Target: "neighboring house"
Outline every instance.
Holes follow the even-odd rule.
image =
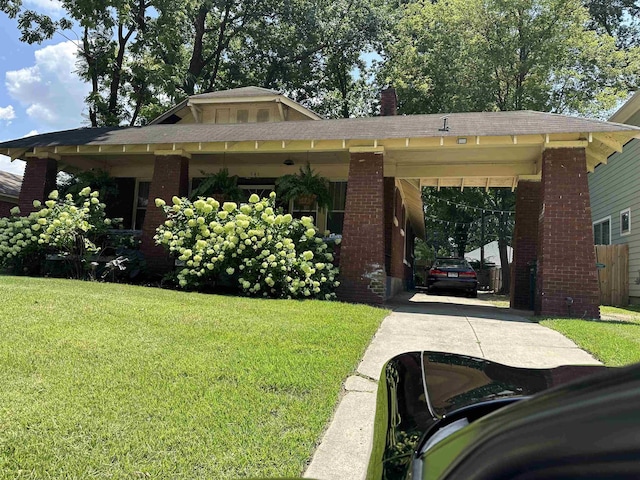
[[[501,264],[498,241],[492,241],[484,246],[484,258],[485,262],[495,264],[496,268],[501,268]],[[478,248],[465,254],[465,258],[469,261],[475,261],[480,262],[481,256],[481,248]],[[507,257],[509,262],[511,262],[513,257],[513,249],[511,246],[507,246]]]
[[[5,171],[0,171],[0,217],[8,217],[11,209],[18,205],[20,192],[22,181],[22,177]]]
[[[271,191],[278,177],[293,172],[308,162],[314,170],[330,180],[335,205],[332,214],[313,209],[318,226],[341,234],[339,299],[378,304],[412,283],[414,238],[426,236],[421,187],[454,188],[476,187],[517,189],[513,277],[514,306],[530,305],[529,262],[538,258],[537,312],[545,315],[566,314],[566,296],[574,298],[574,309],[598,317],[598,286],[591,232],[586,171],[613,153],[611,138],[624,143],[640,132],[636,127],[532,111],[458,113],[446,115],[396,115],[396,94],[392,88],[381,93],[381,116],[370,118],[326,119],[279,93],[254,86],[191,96],[144,127],[83,128],[34,136],[0,143],[0,154],[27,161],[19,204],[24,213],[31,209],[34,198],[43,199],[54,186],[57,170],[74,171],[104,169],[117,180],[119,188],[119,203],[110,207],[109,215],[125,218],[125,227],[142,230],[142,250],[151,268],[171,267],[166,252],[153,243],[154,230],[164,221],[164,213],[153,205],[155,197],[170,200],[173,195],[186,195],[199,178],[224,168],[240,178],[240,185],[247,193]],[[584,271],[584,275],[566,276],[567,271]]]
[[[595,245],[628,244],[629,250],[629,301],[633,304],[640,303],[640,139],[632,139],[622,147],[617,145],[619,151],[611,155],[606,162],[599,165],[588,176],[591,201],[594,241]],[[611,122],[640,126],[640,92],[635,94],[610,118]]]

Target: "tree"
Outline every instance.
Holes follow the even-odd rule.
[[[94,2],[86,0],[64,0],[62,4],[67,16],[57,20],[45,14],[24,7],[21,0],[0,0],[0,9],[13,18],[17,17],[22,41],[30,44],[39,43],[60,33],[67,38],[76,24],[81,30],[81,34],[76,36],[79,57],[78,74],[91,84],[91,92],[87,98],[90,126],[107,125],[116,125],[124,121],[135,124],[143,102],[149,99],[146,90],[145,76],[138,67],[136,57],[129,53],[143,51],[148,18],[148,10],[154,6],[151,0],[107,0],[103,2]]]
[[[446,2],[412,2],[400,7],[401,17],[397,22],[392,36],[385,46],[385,64],[379,74],[380,82],[397,84],[403,98],[414,98],[410,103],[401,103],[400,107],[404,113],[431,113],[465,111],[512,110],[528,109],[561,113],[597,114],[608,110],[627,94],[630,81],[637,73],[629,70],[632,63],[628,56],[635,53],[616,47],[615,40],[607,33],[589,28],[589,11],[577,0],[451,0]]]
[[[618,46],[624,48],[628,48],[640,45],[640,25],[637,17],[640,12],[640,3],[636,0],[584,0],[584,5],[588,10],[591,18],[590,23],[591,28],[602,31],[615,38]]]
[[[501,264],[508,265],[507,245],[511,245],[515,218],[511,213],[515,207],[515,195],[509,188],[503,188],[486,190],[481,188],[467,188],[460,190],[449,188],[438,191],[434,187],[423,188],[423,202],[426,214],[427,234],[427,243],[436,255],[464,257],[466,252],[480,247],[494,240],[498,241]],[[510,271],[506,266],[503,270],[503,282],[502,293],[508,293],[510,284]]]
[[[386,16],[384,0],[193,0],[182,2],[171,0],[107,0],[100,2],[85,0],[62,0],[65,18],[56,20],[44,13],[24,7],[21,0],[0,0],[0,10],[17,19],[23,41],[36,44],[58,33],[76,40],[78,45],[78,73],[92,85],[87,98],[91,126],[128,124],[132,125],[150,120],[163,110],[190,95],[223,89],[252,85],[279,90],[308,106],[330,116],[370,115],[374,89],[362,56],[378,47]]]

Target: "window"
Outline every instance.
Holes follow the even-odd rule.
[[[258,123],[269,122],[270,117],[270,113],[269,109],[259,109],[257,112],[257,121]]]
[[[603,219],[597,221],[593,223],[594,241],[594,245],[609,245],[611,242],[611,218],[610,216]]]
[[[631,226],[630,209],[628,208],[620,212],[620,236],[628,235],[631,230]]]
[[[147,181],[138,181],[136,192],[135,202],[134,221],[134,228],[137,230],[142,230],[143,225],[146,212],[148,204],[149,196],[149,191],[151,182]]]
[[[248,123],[249,119],[249,111],[245,109],[238,109],[236,113],[236,122],[239,123]]]
[[[215,119],[215,123],[218,124],[227,124],[229,123],[230,113],[230,109],[228,108],[218,108],[217,110],[216,108]]]
[[[331,202],[332,208],[328,214],[327,223],[327,229],[332,233],[341,235],[343,230],[344,215],[346,202],[346,196],[347,182],[330,182],[329,187],[332,203]]]

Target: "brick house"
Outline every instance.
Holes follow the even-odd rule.
[[[8,216],[10,211],[13,207],[17,206],[22,182],[22,177],[5,171],[0,171],[0,217],[4,217]]]
[[[573,297],[573,312],[584,311],[589,317],[598,317],[598,292],[586,173],[610,154],[610,137],[624,142],[640,133],[637,127],[529,111],[396,116],[396,94],[391,88],[382,92],[380,117],[326,120],[277,92],[254,87],[194,95],[143,127],[87,128],[51,133],[0,143],[0,153],[28,161],[19,205],[28,210],[33,199],[45,197],[58,170],[104,169],[117,179],[121,193],[110,214],[125,218],[125,225],[143,231],[143,250],[148,260],[160,266],[166,258],[164,251],[153,244],[153,232],[162,219],[162,212],[153,206],[153,199],[187,194],[191,185],[204,175],[227,167],[232,175],[240,176],[240,187],[248,193],[272,190],[276,179],[309,162],[313,169],[329,179],[335,207],[331,213],[312,211],[320,228],[343,234],[340,259],[342,300],[379,304],[408,285],[412,276],[414,238],[425,235],[424,215],[420,192],[422,186],[453,187],[517,188],[516,222],[512,306],[521,308],[529,305],[529,262],[537,258],[539,275],[536,287],[536,312],[543,314],[567,314],[566,297]]]

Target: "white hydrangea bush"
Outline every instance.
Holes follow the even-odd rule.
[[[335,288],[339,285],[338,270],[333,264],[333,255],[319,235],[311,217],[295,219],[290,215],[275,211],[275,192],[268,198],[261,198],[252,194],[248,203],[239,206],[232,202],[226,202],[222,205],[213,198],[201,198],[192,202],[185,198],[173,197],[171,205],[166,205],[162,199],[156,199],[156,206],[164,209],[167,219],[157,230],[155,240],[185,265],[178,270],[179,286],[196,289],[211,284],[221,275],[227,275],[236,281],[241,291],[248,295],[276,298],[298,298],[335,299]]]
[[[56,253],[65,256],[91,254],[96,253],[99,249],[92,240],[111,227],[113,221],[104,217],[105,205],[99,201],[99,193],[87,187],[80,192],[77,199],[70,194],[60,198],[57,190],[52,191],[44,205],[36,199],[33,203],[35,210],[27,216],[20,216],[19,207],[12,208],[10,217],[0,219],[0,265],[7,266],[17,260],[49,253]]]

